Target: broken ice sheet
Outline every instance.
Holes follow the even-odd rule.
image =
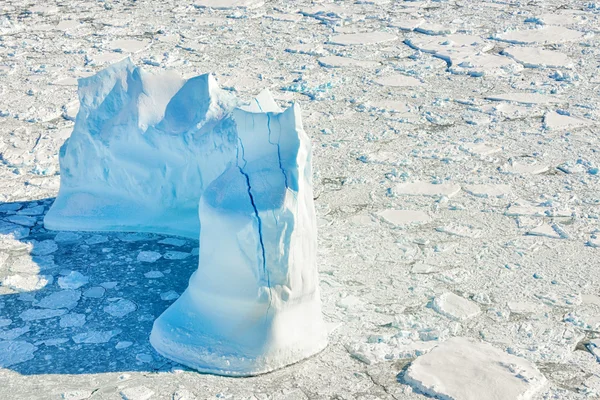
[[[486,343],[479,342],[473,339],[461,337],[457,337],[448,340],[412,362],[402,377],[402,381],[419,391],[433,397],[448,399],[477,400],[484,398],[492,398],[500,400],[529,399],[546,384],[546,379],[539,371],[534,364],[524,359],[509,354]],[[477,375],[477,379],[471,378]]]
[[[431,221],[431,217],[427,213],[422,211],[408,210],[385,210],[377,213],[377,215],[381,217],[386,221],[394,225],[399,226],[409,225],[413,224],[426,223]]]
[[[394,75],[384,76],[374,79],[374,82],[379,85],[389,87],[409,87],[422,86],[423,84],[420,80],[414,77],[406,75],[400,74],[396,74]]]
[[[444,196],[451,198],[460,192],[461,188],[459,185],[453,184],[436,184],[419,181],[408,183],[400,183],[394,187],[394,192],[399,195],[433,196],[437,197],[440,196]]]
[[[320,65],[324,67],[331,68],[344,68],[348,67],[370,68],[374,68],[380,65],[380,63],[376,61],[364,60],[338,56],[325,56],[327,57],[322,57],[317,60]]]
[[[545,26],[536,29],[516,30],[509,31],[495,35],[492,37],[497,40],[517,44],[550,44],[576,41],[582,39],[586,35],[582,32],[559,26]]]
[[[546,50],[542,48],[526,47],[510,47],[503,50],[503,54],[511,57],[528,68],[567,68],[569,69],[573,67],[573,62],[566,54],[556,51]]]
[[[396,36],[386,32],[367,32],[363,33],[359,33],[338,35],[332,37],[329,41],[330,44],[340,45],[344,46],[357,45],[370,45],[392,41],[397,39]]]
[[[437,232],[442,232],[454,236],[472,238],[477,238],[482,235],[482,230],[474,227],[470,225],[465,225],[453,223],[447,225],[435,228]]]
[[[432,308],[439,313],[451,319],[459,321],[464,321],[472,318],[478,315],[481,311],[477,304],[469,300],[450,292],[448,292],[435,297],[432,303]]]
[[[595,124],[595,121],[590,120],[582,118],[572,116],[564,113],[560,113],[555,111],[551,111],[544,115],[543,124],[544,128],[553,131],[557,130],[561,130],[573,128],[578,128],[588,126]]]

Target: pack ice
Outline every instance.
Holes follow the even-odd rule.
[[[211,74],[184,80],[172,73],[152,75],[126,60],[79,82],[80,107],[72,135],[60,151],[61,186],[57,200],[46,217],[45,224],[48,229],[138,231],[163,233],[200,238],[199,267],[190,279],[188,289],[155,321],[150,340],[155,349],[164,356],[203,372],[237,376],[256,375],[288,365],[321,351],[327,344],[327,335],[322,318],[316,263],[316,222],[312,186],[311,143],[302,126],[299,105],[281,111],[267,90],[247,105],[220,89]]]

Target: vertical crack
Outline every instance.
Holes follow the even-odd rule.
[[[288,180],[287,175],[282,165],[281,157],[280,140],[280,136],[276,144],[271,141],[271,133],[272,135],[271,126],[271,117],[270,113],[266,112],[267,118],[268,136],[268,140],[270,144],[277,146],[277,150],[278,160],[279,167],[284,177],[285,188],[288,189]],[[255,97],[255,101],[260,111],[264,113],[264,111],[261,106],[259,100]]]
[[[244,170],[247,164],[247,162],[244,157],[245,152],[242,140],[238,136],[238,140],[242,151],[240,156],[238,147],[237,151],[237,155],[242,157],[240,158],[243,162],[243,166],[240,166],[238,160],[237,166],[240,172],[245,178],[247,186],[247,190],[249,195],[250,201],[257,219],[258,225],[259,242],[261,247],[262,259],[263,273],[266,278],[269,289],[271,288],[270,281],[270,277],[267,269],[266,262],[266,254],[264,242],[263,238],[262,225],[262,221],[253,195],[251,186],[249,176]],[[269,303],[267,311],[267,315],[271,305],[270,293],[269,294]]]

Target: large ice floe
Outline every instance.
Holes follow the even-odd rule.
[[[79,82],[80,108],[72,135],[60,151],[61,183],[59,195],[44,221],[48,229],[110,231],[137,231],[163,233],[200,238],[199,265],[183,295],[155,321],[150,340],[155,349],[164,356],[203,372],[237,376],[255,375],[288,365],[318,352],[326,346],[327,335],[322,318],[316,263],[316,221],[312,188],[311,143],[302,126],[300,107],[296,104],[282,112],[267,90],[247,105],[219,88],[213,77],[208,74],[185,80],[174,73],[150,74],[125,60]]]

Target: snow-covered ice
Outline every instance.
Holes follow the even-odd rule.
[[[444,399],[471,400],[486,398],[502,400],[531,399],[546,383],[546,379],[533,364],[524,359],[509,354],[488,344],[479,342],[472,339],[457,337],[444,342],[425,355],[419,357],[411,363],[403,377],[404,381],[420,392],[430,396]]]

